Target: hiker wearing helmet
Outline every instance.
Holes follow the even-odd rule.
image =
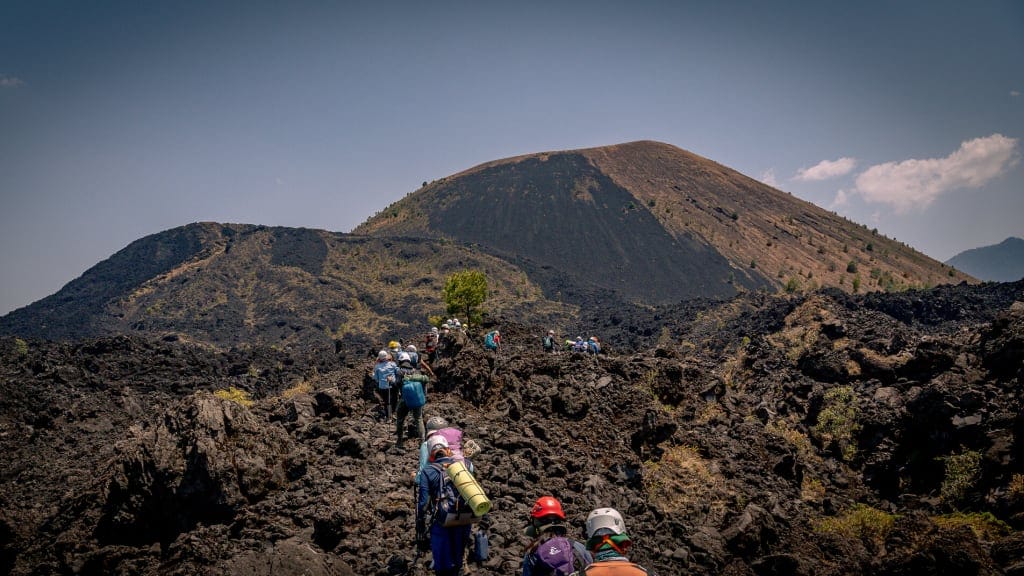
[[[417,369],[421,369],[420,358],[417,348],[414,344],[407,344],[405,351],[409,356],[413,367]]]
[[[397,366],[392,360],[390,353],[386,350],[381,350],[378,354],[376,364],[374,368],[373,375],[374,379],[377,383],[377,392],[383,417],[390,419],[392,408],[393,410],[393,395],[392,391],[397,381]]]
[[[525,533],[533,539],[528,546],[523,559],[522,576],[567,576],[571,574],[582,574],[584,569],[592,563],[593,559],[584,544],[567,537],[566,517],[560,502],[552,496],[541,496],[531,508],[530,523]]]
[[[425,351],[428,360],[433,363],[437,361],[437,352],[439,344],[440,334],[439,328],[435,326],[436,327],[432,327],[426,338]]]
[[[629,561],[626,555],[631,545],[631,540],[626,531],[624,521],[620,513],[612,508],[597,508],[589,514],[586,521],[587,542],[585,547],[593,554],[594,562],[582,573],[591,576],[644,576],[650,574],[642,567]]]
[[[410,356],[406,351],[399,354],[398,375],[397,379],[401,386],[401,393],[398,398],[396,426],[397,441],[395,446],[400,449],[403,445],[403,438],[405,430],[405,419],[411,413],[418,432],[419,441],[425,440],[425,431],[422,416],[422,409],[426,402],[426,389],[427,377],[414,367]]]
[[[454,520],[441,509],[448,495],[453,489],[451,480],[447,476],[447,466],[455,462],[446,439],[440,435],[434,435],[427,442],[429,465],[425,468],[419,478],[416,516],[416,544],[419,549],[424,550],[429,546],[432,554],[433,566],[436,576],[457,576],[461,571],[464,560],[466,547],[472,527],[468,520],[463,523]],[[475,474],[475,470],[470,460],[466,459],[462,461],[470,474]]]
[[[393,340],[388,343],[388,350],[391,355],[393,361],[398,362],[398,356],[402,351],[401,342]]]

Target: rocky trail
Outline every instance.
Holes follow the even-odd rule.
[[[594,506],[616,506],[635,541],[631,559],[660,574],[772,575],[779,574],[1024,574],[1024,294],[1023,283],[856,297],[829,290],[789,298],[751,294],[699,310],[667,307],[612,323],[613,312],[591,311],[585,321],[610,345],[603,355],[542,354],[538,341],[546,327],[501,323],[505,351],[488,354],[473,337],[455,356],[436,363],[425,416],[440,415],[459,426],[482,448],[474,460],[494,509],[477,527],[490,535],[491,558],[466,570],[475,575],[518,574],[529,507],[541,494],[557,495],[577,529]],[[340,346],[335,350],[216,349],[172,337],[152,341],[123,337],[64,344],[0,339],[0,447],[7,456],[0,465],[0,574],[148,574],[360,575],[430,573],[413,549],[413,473],[417,459],[416,442],[395,448],[393,425],[379,418],[368,372],[374,351]],[[225,398],[230,388],[248,392],[252,401]]]

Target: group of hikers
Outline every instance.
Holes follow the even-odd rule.
[[[595,336],[591,336],[585,341],[582,336],[577,336],[575,340],[565,340],[562,348],[573,353],[590,354],[601,354],[601,345],[599,339]],[[547,334],[542,339],[542,346],[544,351],[548,353],[557,353],[559,349],[555,335],[554,330],[549,330]]]
[[[479,448],[473,440],[463,441],[463,432],[438,415],[423,421],[427,387],[433,374],[429,361],[444,356],[447,345],[460,344],[457,334],[465,336],[465,329],[455,320],[448,320],[440,328],[433,328],[425,341],[422,355],[415,345],[392,341],[378,353],[373,375],[383,415],[389,423],[394,412],[396,419],[396,449],[403,449],[407,417],[411,415],[419,437],[419,465],[414,475],[416,514],[415,543],[418,555],[430,551],[433,572],[439,576],[459,576],[469,550],[470,560],[486,560],[488,543],[484,531],[472,532],[472,525],[490,510],[490,503],[476,479],[477,472],[471,458]],[[522,562],[522,576],[574,575],[607,576],[633,576],[649,574],[644,568],[628,560],[627,553],[632,542],[620,513],[612,508],[598,508],[590,512],[585,523],[586,542],[570,539],[566,516],[559,499],[546,494],[535,501],[525,533],[531,539],[525,550]],[[574,352],[598,354],[601,348],[595,336],[586,341],[579,336],[576,341],[567,341],[567,348]],[[501,350],[500,330],[492,330],[484,336],[484,347],[490,350]],[[545,352],[556,352],[554,331],[549,331],[542,342]]]
[[[416,545],[419,552],[430,551],[434,573],[439,576],[458,576],[461,572],[469,543],[474,543],[469,557],[479,561],[486,559],[487,551],[486,535],[479,531],[473,536],[472,525],[478,518],[476,512],[454,486],[458,481],[450,472],[457,465],[460,472],[475,476],[476,469],[470,458],[473,451],[463,449],[462,432],[439,416],[428,419],[426,439],[421,444],[419,469],[416,474]],[[586,543],[571,539],[565,513],[559,499],[545,494],[534,503],[525,535],[531,538],[525,549],[522,564],[522,576],[563,576],[578,575],[601,576],[640,576],[650,574],[642,567],[629,561],[627,553],[632,543],[621,514],[613,508],[598,508],[590,512],[585,523]]]

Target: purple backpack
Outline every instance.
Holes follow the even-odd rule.
[[[460,461],[465,460],[462,451],[462,432],[458,428],[448,427],[432,432],[431,435],[440,435],[447,441],[452,454],[451,457],[456,460]]]
[[[534,554],[537,559],[534,574],[545,575],[568,576],[577,570],[574,567],[574,554],[572,541],[563,536],[556,536],[539,543]]]

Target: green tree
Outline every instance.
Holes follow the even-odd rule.
[[[488,295],[487,276],[479,270],[465,270],[451,275],[446,280],[443,291],[443,295],[447,308],[447,313],[465,316],[468,324],[478,322],[480,318],[479,306],[485,301]]]

